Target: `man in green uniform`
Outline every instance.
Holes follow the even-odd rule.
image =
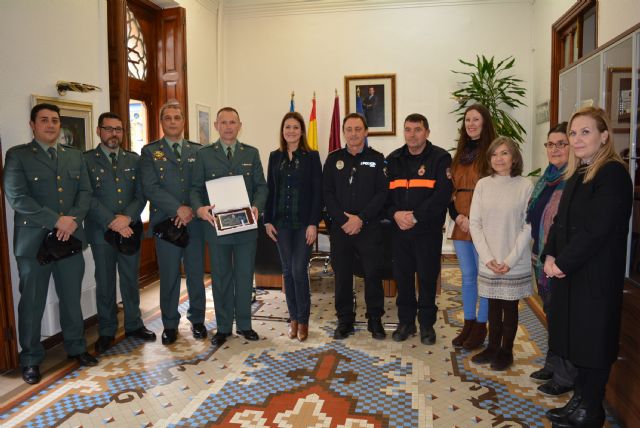
[[[66,241],[72,236],[82,241],[84,248],[86,243],[82,222],[89,209],[91,198],[91,188],[84,160],[80,151],[70,146],[56,144],[61,128],[59,107],[49,104],[38,104],[31,110],[30,125],[35,138],[29,143],[11,148],[6,155],[4,178],[4,190],[8,200],[15,212],[14,221],[14,249],[20,280],[19,288],[18,323],[22,375],[25,382],[36,385],[41,379],[39,368],[45,354],[41,339],[41,323],[46,303],[49,281],[52,273],[59,302],[59,314],[65,349],[70,358],[74,358],[82,365],[94,366],[98,361],[86,352],[83,317],[80,302],[84,263],[82,252],[66,258],[43,265],[38,262],[37,255],[42,242],[48,231],[56,229],[57,240]]]
[[[105,232],[110,230],[127,239],[133,235],[132,225],[141,221],[140,216],[146,202],[143,195],[139,173],[139,155],[121,148],[125,129],[118,114],[107,112],[100,115],[96,132],[101,142],[98,147],[84,153],[93,192],[90,210],[85,221],[85,227],[95,264],[96,298],[99,328],[99,337],[95,344],[96,353],[102,353],[111,347],[118,326],[116,296],[116,268],[119,274],[121,295],[124,308],[124,318],[125,336],[155,342],[156,334],[145,327],[141,318],[138,278],[140,251],[128,255],[120,252],[105,240]]]
[[[217,331],[212,339],[212,343],[219,346],[231,335],[234,318],[236,322],[236,332],[249,340],[258,340],[259,336],[251,327],[251,298],[258,230],[250,230],[222,236],[217,236],[211,211],[216,201],[209,201],[205,187],[205,181],[227,176],[238,175],[243,176],[252,211],[256,219],[264,207],[268,191],[258,150],[237,140],[237,136],[242,125],[237,110],[228,106],[218,111],[215,126],[220,135],[219,140],[199,151],[196,157],[191,190],[191,204],[200,218],[209,222],[205,227],[205,238],[208,243],[213,281],[213,293],[217,327]]]
[[[164,135],[162,139],[148,144],[142,150],[140,163],[144,195],[150,202],[150,217],[151,229],[157,224],[170,218],[177,227],[186,227],[189,235],[189,244],[183,248],[156,237],[156,249],[160,275],[160,304],[164,329],[162,336],[162,343],[168,345],[176,341],[180,316],[178,309],[181,279],[180,265],[182,261],[186,275],[186,282],[189,299],[188,319],[192,324],[191,330],[195,339],[203,339],[207,337],[207,332],[204,322],[206,301],[204,287],[204,242],[202,230],[203,223],[195,217],[189,203],[189,190],[192,178],[192,170],[195,160],[195,155],[201,145],[184,139],[183,135],[185,120],[182,107],[175,102],[170,102],[160,108],[160,120]]]

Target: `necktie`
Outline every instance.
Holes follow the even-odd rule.
[[[228,147],[227,148],[227,157],[230,162],[232,159],[232,151],[230,146]]]
[[[116,153],[110,153],[109,156],[111,159],[112,168],[115,169],[116,169],[117,165],[117,160]]]
[[[49,147],[48,150],[47,150],[52,161],[56,162],[57,160],[57,153],[55,148],[51,147]]]
[[[179,143],[174,143],[172,147],[175,155],[178,161],[180,161],[181,157],[180,150],[179,151],[180,145]]]

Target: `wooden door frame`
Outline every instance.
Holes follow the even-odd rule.
[[[0,371],[10,370],[18,367],[19,363],[17,343],[17,331],[14,313],[13,289],[11,278],[10,259],[8,243],[8,235],[6,211],[6,205],[3,184],[0,188],[0,285],[2,289],[0,293],[0,344],[4,349],[0,354]],[[1,155],[2,151],[2,143],[0,138],[0,177],[3,177],[3,164]]]

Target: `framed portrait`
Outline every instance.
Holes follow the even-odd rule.
[[[368,136],[377,136],[396,135],[396,78],[395,74],[375,74],[371,75],[361,75],[345,76],[345,93],[346,103],[345,110],[347,114],[355,112],[361,113],[365,116],[369,130]]]
[[[255,223],[250,207],[247,207],[242,209],[217,213],[214,216],[217,228],[219,231],[223,231],[240,227],[254,225]]]
[[[77,148],[82,151],[93,148],[93,138],[94,130],[93,125],[92,104],[88,102],[73,101],[36,95],[32,95],[32,106],[42,103],[54,104],[60,108],[61,124],[61,130],[58,143],[66,144]]]
[[[625,67],[612,67],[607,70],[606,107],[611,117],[612,128],[615,133],[628,133],[630,129],[632,111],[635,111],[637,116],[637,122],[640,123],[640,109],[632,107],[632,72],[631,68]]]
[[[211,110],[209,106],[204,105],[200,104],[196,104],[197,124],[198,124],[197,133],[197,142],[203,145],[207,145],[211,142],[210,138],[211,132],[211,120],[210,122],[211,114]]]

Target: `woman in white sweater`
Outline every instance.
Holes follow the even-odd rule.
[[[521,176],[523,165],[522,156],[518,145],[508,137],[499,137],[491,143],[486,154],[491,166],[487,176],[478,181],[471,206],[470,217],[470,229],[473,241],[479,255],[479,271],[478,280],[479,296],[489,298],[489,342],[487,348],[472,358],[472,362],[479,364],[490,364],[493,370],[505,370],[513,364],[513,356],[512,349],[518,325],[518,300],[532,295],[530,235],[530,225],[525,222],[527,203],[533,188],[530,180]]]

